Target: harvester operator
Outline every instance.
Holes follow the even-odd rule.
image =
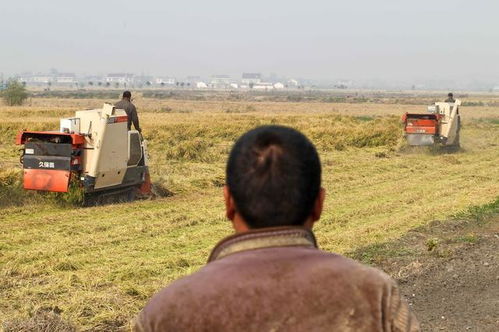
[[[401,295],[396,283],[387,274],[339,255],[319,250],[312,229],[322,214],[325,191],[321,186],[321,164],[315,147],[303,134],[291,128],[279,126],[263,126],[252,130],[240,137],[231,150],[226,169],[226,184],[224,188],[225,212],[236,233],[220,241],[212,251],[207,264],[195,273],[174,282],[153,296],[137,318],[135,325],[136,331],[315,331],[419,331],[419,324]]]
[[[126,113],[128,117],[128,130],[131,130],[131,126],[133,122],[134,127],[137,131],[141,132],[141,129],[139,125],[139,121],[136,108],[134,104],[131,101],[131,92],[129,91],[124,91],[122,96],[122,100],[118,102],[115,104],[115,108],[125,110]]]
[[[455,99],[453,97],[453,93],[451,92],[448,93],[448,98],[444,101],[450,103],[455,103]]]

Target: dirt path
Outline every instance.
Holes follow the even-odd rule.
[[[423,331],[499,331],[499,214],[482,219],[437,222],[428,227],[411,232],[400,241],[381,247],[367,249],[373,251],[370,256],[371,262],[384,270],[397,279],[404,295],[420,321]]]

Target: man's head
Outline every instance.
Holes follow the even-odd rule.
[[[453,93],[451,92],[449,92],[448,95],[449,98],[452,98],[453,97]]]
[[[123,97],[121,98],[129,100],[130,102],[131,98],[131,92],[129,91],[124,91],[123,93]]]
[[[281,226],[312,226],[313,222],[319,219],[321,213],[324,196],[324,192],[321,188],[321,166],[318,154],[314,146],[303,134],[291,128],[279,126],[262,126],[248,132],[239,138],[232,149],[227,165],[225,195],[227,215],[234,223],[237,232],[236,221],[242,221],[246,228],[259,228]]]

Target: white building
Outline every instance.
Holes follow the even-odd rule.
[[[258,83],[253,85],[253,89],[258,90],[270,90],[274,89],[274,85],[272,83],[264,82],[260,82]]]
[[[243,73],[242,76],[242,81],[241,79],[242,84],[248,85],[253,84],[257,84],[261,82],[261,74],[259,73]]]
[[[35,83],[40,83],[45,84],[53,81],[53,77],[46,75],[36,75],[32,77],[32,82]]]
[[[158,85],[175,85],[176,81],[175,78],[167,77],[158,77],[154,79],[154,83]]]
[[[284,89],[285,86],[283,86],[285,85],[279,82],[276,83],[272,86],[276,89]]]
[[[72,73],[58,73],[55,77],[55,83],[63,85],[76,83],[76,75]]]
[[[196,88],[201,89],[208,88],[208,85],[204,82],[196,82],[195,85]]]
[[[25,73],[20,75],[17,79],[20,82],[26,83],[28,85],[46,85],[51,84],[54,82],[54,78],[52,75],[46,74],[35,74]]]
[[[134,75],[129,73],[110,73],[105,77],[104,81],[110,83],[121,83],[119,84],[127,83],[131,83],[133,80]]]
[[[211,78],[210,83],[210,87],[217,89],[224,89],[230,87],[231,81],[231,79],[229,75],[215,75]]]

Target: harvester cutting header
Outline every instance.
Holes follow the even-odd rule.
[[[132,200],[138,192],[145,195],[151,194],[151,185],[148,167],[146,142],[142,138],[140,133],[135,130],[128,130],[126,112],[109,104],[104,104],[103,109],[77,111],[74,118],[60,119],[60,131],[22,131],[17,135],[16,144],[23,145],[21,160],[24,171],[24,189],[59,192],[67,192],[72,183],[84,190],[86,204],[93,204],[110,202],[118,200]]]
[[[452,102],[436,102],[434,105],[428,106],[428,113],[405,113],[402,119],[404,126],[404,133],[408,144],[412,146],[439,145],[448,146],[458,148],[460,145],[460,122],[459,107],[462,102],[458,99]]]

